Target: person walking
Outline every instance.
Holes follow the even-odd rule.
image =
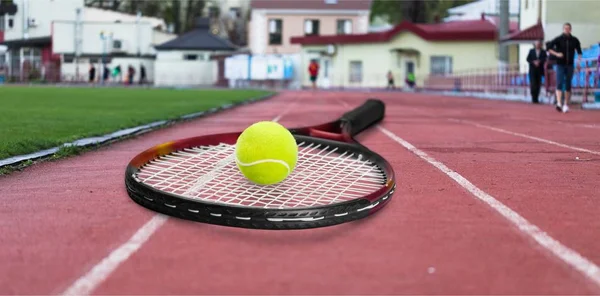
[[[542,49],[542,42],[539,40],[535,42],[534,47],[529,52],[527,57],[527,61],[529,64],[529,68],[530,90],[533,104],[539,103],[539,97],[542,77],[544,76],[545,71],[545,65],[547,58],[546,51]]]
[[[96,75],[96,69],[93,63],[90,60],[89,68],[89,72],[88,70],[89,76],[88,78],[89,82],[90,83],[94,83]]]
[[[386,88],[387,89],[395,89],[394,78],[392,71],[388,71],[387,76],[388,84]]]
[[[141,84],[145,84],[146,82],[146,69],[144,65],[142,65],[144,64],[140,65],[140,76],[139,83]]]
[[[578,59],[577,64],[580,64],[582,51],[579,39],[571,34],[572,27],[570,23],[565,23],[563,26],[563,33],[547,43],[547,49],[550,54],[556,57],[556,85],[557,83],[556,93],[557,101],[555,106],[557,111],[565,113],[569,109],[568,105],[571,97],[571,85],[574,69],[574,62],[575,52],[578,52]]]
[[[316,60],[313,59],[310,64],[308,69],[313,90],[314,89],[316,89],[316,83],[318,76],[319,69],[319,65]]]

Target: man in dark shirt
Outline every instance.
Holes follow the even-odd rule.
[[[564,33],[547,43],[548,52],[556,57],[556,71],[557,85],[556,92],[557,100],[556,107],[557,111],[567,112],[571,93],[571,82],[573,77],[575,52],[578,52],[578,59],[577,63],[580,64],[582,52],[581,46],[579,40],[571,34],[571,24],[565,23],[563,26],[563,32]],[[562,97],[563,89],[565,94],[563,103]]]
[[[544,75],[545,65],[547,58],[546,52],[542,48],[542,42],[538,40],[535,43],[534,48],[531,49],[527,57],[527,62],[529,63],[529,67],[530,89],[532,98],[532,102],[537,104],[539,101],[539,97],[541,85],[541,80]]]

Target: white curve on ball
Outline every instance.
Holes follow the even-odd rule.
[[[247,163],[241,162],[236,156],[236,162],[240,165],[246,167],[255,165],[263,163],[278,163],[286,167],[288,174],[290,173],[290,169],[289,165],[285,162],[281,160],[273,159],[265,159]]]

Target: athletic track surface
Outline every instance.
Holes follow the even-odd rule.
[[[573,109],[564,115],[551,107],[509,102],[400,93],[316,92],[284,92],[271,99],[169,127],[71,158],[40,164],[0,178],[0,294],[393,294],[600,294],[600,118],[598,113]],[[385,121],[357,139],[391,161],[400,185],[389,205],[375,215],[360,221],[327,228],[296,231],[269,231],[238,229],[189,222],[156,214],[130,201],[124,187],[124,170],[129,160],[142,150],[169,140],[212,133],[241,130],[256,121],[276,119],[287,127],[312,125],[334,119],[370,97],[378,97],[388,104]]]

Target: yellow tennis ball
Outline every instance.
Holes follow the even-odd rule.
[[[260,185],[269,185],[278,183],[286,179],[295,167],[298,155],[298,147],[295,139],[288,129],[278,123],[270,121],[262,121],[251,125],[243,131],[237,140],[235,149],[236,159],[236,164],[244,176],[251,181]]]

